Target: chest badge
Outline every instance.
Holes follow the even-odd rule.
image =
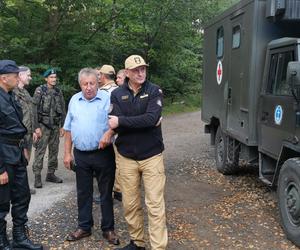
[[[144,93],[144,94],[139,97],[142,99],[148,97],[148,94]]]
[[[128,100],[129,96],[127,95],[123,96],[120,98],[123,100]]]

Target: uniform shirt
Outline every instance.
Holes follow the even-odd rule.
[[[120,154],[128,158],[135,160],[143,160],[158,154],[162,152],[164,149],[161,126],[157,124],[161,117],[162,107],[162,91],[158,86],[146,80],[142,85],[138,93],[134,94],[128,84],[127,79],[124,84],[112,92],[111,95],[112,115],[118,116],[119,120],[119,127],[115,130],[118,134],[115,144]]]
[[[23,117],[21,108],[19,103],[15,99],[13,92],[5,92],[0,86],[0,138],[7,138],[22,139],[27,132],[26,128],[22,122]],[[22,160],[22,151],[20,147],[16,145],[7,144],[0,140],[0,174],[6,171],[5,167],[5,163],[8,163],[12,165],[20,163]]]
[[[107,91],[110,95],[114,89],[118,88],[118,85],[113,81],[108,82],[106,85],[100,87],[100,90],[104,90]]]
[[[110,105],[110,101],[109,96],[107,92],[98,90],[96,95],[93,99],[89,100],[85,99],[82,92],[73,95],[70,101],[68,110],[64,125],[64,129],[71,132],[71,137],[75,148],[81,151],[89,151],[97,149],[99,142],[103,135],[108,129],[108,113]]]
[[[48,128],[52,128],[56,126],[62,127],[64,123],[65,117],[66,116],[65,103],[62,91],[54,85],[54,88],[48,88],[46,83],[36,88],[33,98],[34,104],[36,107],[38,115],[38,122],[42,123],[48,127]]]
[[[26,127],[28,131],[29,134],[32,134],[38,126],[37,123],[37,112],[36,110],[34,111],[33,99],[25,88],[21,89],[21,88],[16,87],[13,91],[15,95],[16,100],[21,104],[23,115],[23,123]]]

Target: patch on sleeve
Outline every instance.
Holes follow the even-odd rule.
[[[113,104],[110,104],[109,110],[108,113],[111,113],[113,110]]]
[[[163,92],[161,89],[157,90],[160,91],[158,92],[162,94]]]
[[[157,103],[157,106],[158,104],[161,108],[162,104],[162,103],[160,99],[158,99],[156,103]]]

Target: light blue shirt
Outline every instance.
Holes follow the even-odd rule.
[[[80,92],[72,96],[71,100],[70,100],[67,114],[63,128],[67,131],[70,131],[73,144],[76,149],[83,151],[89,151],[97,149],[99,142],[103,135],[109,128],[108,123],[108,115],[110,104],[110,99],[109,94],[105,91],[98,90],[96,95],[93,99],[89,100],[85,99],[82,92]]]

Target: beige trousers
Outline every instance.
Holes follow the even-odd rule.
[[[115,154],[116,169],[115,180],[113,190],[115,192],[120,192],[121,194],[121,188],[119,180],[117,173],[117,170],[120,164],[119,159],[120,155],[117,150],[116,146],[113,143],[113,146]]]
[[[165,250],[167,245],[168,239],[166,221],[164,195],[164,190],[166,178],[165,176],[163,160],[163,155],[161,154],[152,157],[141,161],[136,161],[125,157],[119,154],[119,165],[117,170],[117,174],[120,182],[123,196],[124,215],[127,222],[130,236],[137,246],[145,246],[144,231],[144,221],[143,210],[141,200],[141,181],[143,180],[145,195],[145,203],[148,211],[149,233],[151,249],[154,250]]]

